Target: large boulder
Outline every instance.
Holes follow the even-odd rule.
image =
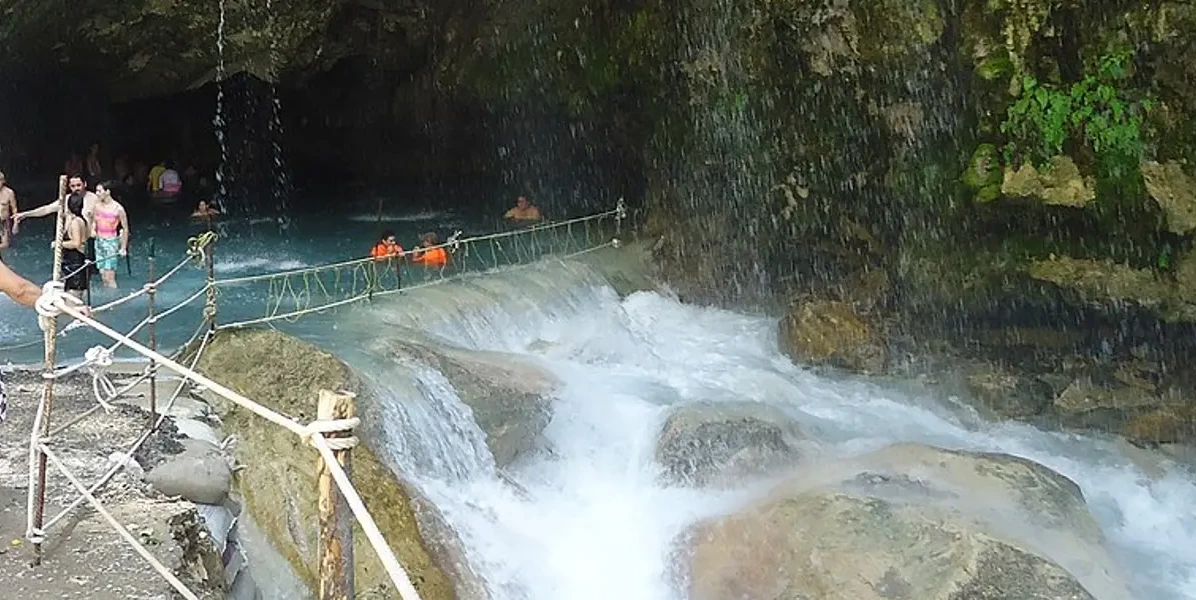
[[[1094,178],[1082,176],[1076,164],[1070,157],[1058,156],[1052,159],[1048,167],[1040,171],[1030,164],[1022,165],[1018,170],[1006,169],[1000,191],[1009,196],[1037,198],[1046,204],[1078,208],[1083,207],[1096,198]]]
[[[237,435],[237,456],[245,466],[237,478],[245,506],[268,539],[309,586],[316,582],[318,550],[316,456],[293,434],[242,409],[218,401],[226,431]],[[339,359],[305,342],[272,330],[244,330],[219,333],[198,362],[199,370],[259,403],[305,423],[315,418],[317,392],[322,389],[367,393],[349,368]],[[388,467],[381,462],[368,443],[357,445],[352,454],[352,480],[377,524],[422,597],[429,600],[449,600],[457,597],[453,584],[433,558],[421,532],[411,494]],[[360,594],[392,589],[389,579],[361,530],[355,526],[356,584]]]
[[[765,503],[740,514],[703,525],[693,533],[689,597],[698,600],[732,600],[742,598],[758,600],[996,600],[1095,600],[1093,595],[1056,563],[989,536],[982,525],[952,511],[824,491],[810,492]]]
[[[866,373],[877,373],[884,370],[888,357],[887,348],[882,338],[867,320],[849,302],[816,300],[795,303],[781,320],[778,333],[780,349],[795,361],[819,365],[826,365]]]
[[[765,599],[926,600],[995,599],[1073,600],[1094,598],[1127,600],[1131,597],[1077,486],[1065,477],[1032,461],[1007,455],[946,450],[917,444],[898,444],[861,457],[803,469],[761,501],[734,514],[702,522],[682,538],[683,567],[694,600],[746,598]]]
[[[795,462],[802,454],[803,433],[800,427],[778,409],[761,403],[743,402],[689,404],[679,407],[670,414],[661,431],[656,452],[656,460],[662,467],[665,480],[670,483],[718,487],[728,487],[748,477],[764,474]]]
[[[1166,216],[1168,231],[1180,235],[1186,235],[1196,228],[1196,178],[1186,174],[1179,163],[1171,161],[1162,164],[1152,161],[1142,163],[1141,170],[1149,194]]]
[[[551,397],[559,382],[550,374],[533,364],[508,354],[462,349],[426,343],[387,341],[384,346],[399,360],[413,360],[436,370],[445,376],[462,402],[469,407],[478,426],[486,435],[486,442],[498,466],[503,467],[534,447],[541,433],[551,418]]]
[[[965,375],[966,387],[982,409],[992,417],[1013,419],[1028,418],[1039,414],[1049,407],[1053,396],[1051,386],[1040,379],[995,366],[987,365]]]

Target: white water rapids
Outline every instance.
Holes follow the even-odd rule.
[[[660,600],[684,598],[671,580],[673,542],[677,535],[701,518],[732,510],[760,494],[766,482],[729,493],[664,487],[653,458],[657,435],[669,408],[680,403],[743,400],[762,402],[781,409],[812,431],[828,457],[860,454],[901,440],[1027,456],[1078,482],[1139,598],[1160,600],[1196,597],[1196,482],[1186,471],[1172,465],[1163,476],[1147,477],[1111,439],[1041,431],[1022,424],[987,424],[932,399],[933,395],[851,378],[831,379],[794,365],[777,352],[774,319],[684,305],[662,294],[642,291],[621,299],[599,274],[584,265],[539,265],[412,293],[340,316],[334,330],[319,337],[390,393],[385,413],[389,455],[440,508],[464,542],[469,560],[496,600]],[[371,350],[369,340],[415,335],[432,334],[458,346],[533,357],[564,382],[538,450],[499,474],[471,414],[441,374],[425,369],[414,378]]]

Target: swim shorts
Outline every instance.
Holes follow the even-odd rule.
[[[111,238],[95,238],[95,262],[98,269],[103,270],[115,271],[118,267],[120,238],[115,237]]]
[[[7,401],[6,392],[3,379],[3,374],[0,372],[0,423],[2,423],[6,420],[7,414]]]

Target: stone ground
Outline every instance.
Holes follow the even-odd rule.
[[[41,566],[31,567],[32,548],[24,538],[28,481],[28,440],[43,385],[37,373],[6,372],[10,404],[9,421],[0,426],[0,581],[4,582],[6,597],[37,598],[145,599],[175,597],[166,582],[123,540],[101,515],[86,504],[51,530],[44,545],[45,557]],[[97,495],[109,512],[147,545],[152,553],[172,570],[183,562],[183,549],[173,541],[171,519],[185,522],[195,506],[163,496],[123,470]],[[109,454],[124,451],[144,432],[150,415],[137,407],[118,405],[110,414],[101,410],[54,438],[52,447],[77,478],[89,486],[110,468]],[[61,424],[93,407],[90,376],[83,374],[62,379],[55,385],[54,423]],[[166,426],[147,442],[137,457],[141,465],[155,465],[163,455],[181,451],[173,427]],[[77,497],[72,485],[52,466],[48,467],[47,520]]]

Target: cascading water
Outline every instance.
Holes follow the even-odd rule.
[[[228,153],[224,97],[226,81],[225,48],[226,0],[219,0],[219,22],[217,30],[217,44],[218,58],[216,70],[217,93],[216,100],[216,110],[213,120],[214,132],[218,142],[220,151],[220,160],[216,168],[217,195],[214,200],[216,205],[223,211],[227,213],[229,209],[227,202],[228,194],[226,167],[229,157]]]
[[[282,141],[284,135],[281,100],[277,87],[278,67],[279,63],[277,37],[275,33],[276,17],[273,8],[273,0],[266,0],[265,7],[270,30],[269,59],[270,63],[268,74],[270,101],[270,117],[268,121],[268,128],[273,169],[272,186],[272,194],[274,201],[274,207],[277,212],[280,226],[285,231],[290,225],[289,199],[290,193],[290,181],[284,159]]]
[[[1036,460],[1077,482],[1108,536],[1114,553],[1141,598],[1169,600],[1196,596],[1196,520],[1188,509],[1196,499],[1196,479],[1178,467],[1150,480],[1112,439],[1041,431],[1022,424],[989,424],[931,398],[866,381],[830,379],[799,368],[777,353],[773,320],[731,312],[687,306],[658,293],[641,292],[622,299],[587,265],[535,266],[440,288],[413,291],[394,302],[382,302],[338,318],[335,332],[324,341],[370,377],[383,394],[384,455],[435,502],[463,540],[470,560],[495,598],[538,600],[616,598],[658,600],[685,598],[673,583],[673,545],[678,535],[700,519],[731,510],[766,490],[767,480],[728,493],[662,485],[654,454],[659,429],[670,408],[696,402],[753,401],[775,407],[815,434],[821,460],[852,456],[901,441],[1010,453]],[[468,408],[441,374],[396,361],[384,341],[362,348],[361,339],[447,344],[502,354],[511,362],[533,361],[561,380],[539,450],[497,471]],[[1068,556],[1051,556],[1066,565]]]

